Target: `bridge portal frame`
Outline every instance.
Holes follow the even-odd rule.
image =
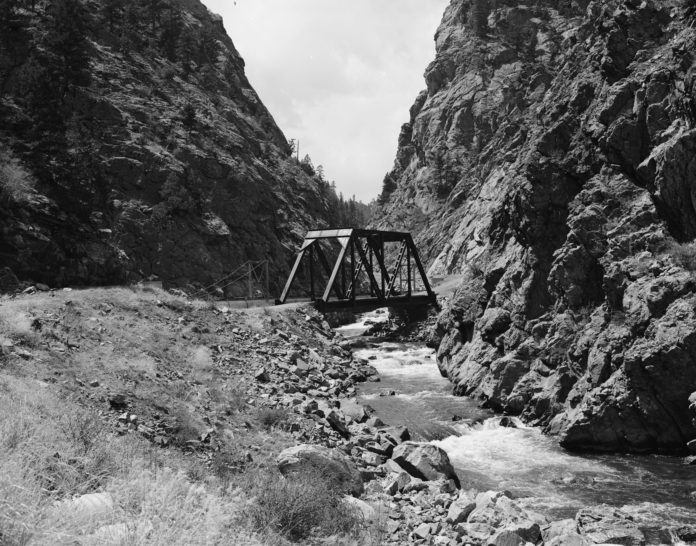
[[[410,233],[405,232],[346,228],[341,229],[311,230],[306,234],[280,298],[276,300],[276,305],[285,303],[305,256],[309,259],[309,273],[310,297],[320,310],[357,309],[366,309],[385,306],[394,307],[407,307],[437,305],[436,297],[428,281],[427,276]],[[323,240],[335,240],[341,245],[338,255],[332,267],[318,242]],[[385,243],[401,243],[398,258],[390,271],[385,261]],[[363,270],[369,279],[370,297],[357,297],[357,285]],[[314,266],[316,260],[328,279],[318,298]],[[396,276],[403,277],[404,258],[405,262],[407,290],[405,294],[395,292]],[[418,273],[425,289],[425,294],[413,293]],[[374,272],[377,268],[380,273],[380,282]],[[333,292],[335,299],[330,299]],[[412,262],[416,265],[414,272]]]

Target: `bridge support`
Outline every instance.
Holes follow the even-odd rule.
[[[309,230],[299,250],[293,267],[277,304],[285,303],[303,265],[309,269],[305,280],[309,297],[320,310],[343,309],[373,309],[379,307],[421,307],[436,304],[436,297],[431,288],[410,233],[359,229]],[[326,254],[336,255],[332,266]]]

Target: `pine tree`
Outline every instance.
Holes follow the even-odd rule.
[[[124,10],[125,0],[103,0],[101,11],[102,16],[108,25],[110,32],[113,32],[116,23],[122,20]]]
[[[380,195],[380,202],[384,203],[388,200],[390,195],[394,192],[397,186],[396,183],[391,175],[391,173],[387,173],[384,177],[382,187],[382,191]]]
[[[24,57],[23,52],[27,49],[29,40],[29,34],[27,30],[28,24],[27,18],[20,11],[21,4],[20,0],[0,0],[0,81],[5,82],[7,81],[6,75],[22,63]]]
[[[300,161],[300,166],[304,172],[310,176],[314,176],[316,173],[311,159],[308,154]]]
[[[162,12],[164,10],[166,3],[162,0],[146,0],[144,1],[147,18],[151,26],[152,34],[155,34],[157,25],[159,24]]]
[[[216,62],[219,50],[218,40],[213,35],[206,33],[201,33],[198,39],[198,58],[199,64],[213,64]]]
[[[483,37],[487,35],[488,29],[488,16],[490,12],[490,7],[489,0],[472,0],[471,7],[471,15],[470,19],[472,28],[477,36]]]
[[[77,86],[88,86],[90,81],[86,13],[80,0],[56,0],[52,4],[48,14],[48,30],[44,39],[44,48],[47,53],[43,63],[47,70],[49,76],[57,86],[58,96],[62,99],[70,87]]]
[[[173,61],[177,61],[179,50],[179,42],[184,26],[181,13],[178,9],[170,7],[164,23],[164,27],[160,37],[160,44],[168,58]]]
[[[195,107],[189,102],[183,107],[181,112],[182,118],[182,123],[189,133],[195,126],[197,122],[197,115]]]

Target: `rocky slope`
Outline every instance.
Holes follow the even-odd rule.
[[[19,278],[52,285],[116,283],[156,275],[170,285],[211,284],[248,259],[271,259],[271,279],[279,269],[286,270],[289,251],[308,226],[325,223],[333,194],[328,184],[304,171],[290,156],[290,146],[244,75],[244,62],[224,30],[221,18],[210,13],[198,0],[172,0],[141,3],[129,0],[62,0],[58,2],[10,0],[2,3],[0,54],[0,261]]]
[[[510,492],[467,490],[444,451],[431,443],[411,442],[407,428],[385,426],[373,409],[355,400],[360,383],[381,379],[369,362],[351,355],[350,347],[378,342],[378,338],[344,339],[334,333],[322,316],[309,306],[233,309],[183,297],[155,288],[60,290],[0,298],[0,432],[0,499],[0,544],[16,544],[16,536],[29,537],[32,544],[70,543],[92,545],[125,543],[206,545],[211,543],[258,544],[309,544],[387,544],[492,545],[691,544],[696,542],[696,528],[675,521],[637,520],[627,512],[605,505],[584,508],[572,519],[553,521]],[[322,523],[314,497],[334,502],[332,517],[356,517],[351,534],[345,538],[311,524]]]
[[[543,426],[569,448],[638,451],[680,451],[696,434],[688,409],[690,393],[696,390],[696,246],[689,243],[696,235],[693,185],[696,181],[696,125],[693,2],[584,1],[496,2],[452,0],[436,35],[437,57],[424,73],[428,89],[420,94],[401,133],[392,179],[397,189],[383,197],[380,225],[410,228],[429,259],[431,275],[460,275],[462,284],[439,319],[435,340],[441,370],[454,382],[456,392],[482,398],[490,406]]]

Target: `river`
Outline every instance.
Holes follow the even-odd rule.
[[[696,466],[687,466],[679,457],[616,455],[581,455],[564,451],[552,437],[545,436],[536,428],[525,426],[520,420],[512,419],[517,428],[500,426],[501,416],[480,408],[476,400],[452,395],[450,382],[440,375],[433,350],[419,344],[382,342],[355,351],[355,356],[369,361],[379,371],[380,381],[361,385],[358,401],[372,406],[386,424],[407,426],[414,440],[432,442],[445,450],[455,467],[464,487],[479,490],[510,490],[526,508],[542,513],[551,519],[572,518],[580,508],[605,503],[621,508],[645,526],[696,523],[696,484]],[[380,311],[362,316],[360,322],[337,328],[346,338],[360,335],[370,324],[384,319],[387,313]]]

